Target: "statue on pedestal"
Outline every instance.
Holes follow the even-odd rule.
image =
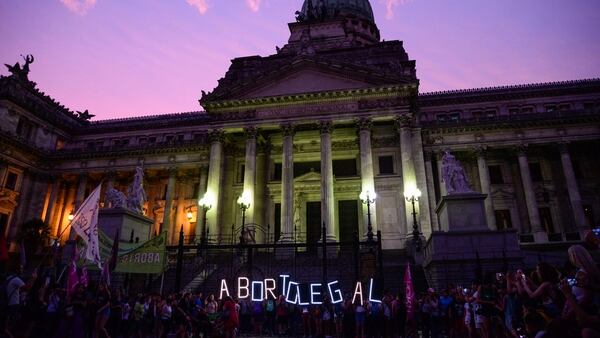
[[[472,193],[466,174],[463,168],[458,160],[448,151],[444,151],[444,154],[442,158],[442,178],[447,190],[448,194]]]
[[[147,198],[145,192],[143,188],[143,178],[144,174],[142,168],[138,166],[136,169],[136,173],[134,177],[134,181],[132,183],[128,188],[127,207],[129,209],[140,214],[143,214],[143,208]]]
[[[146,201],[146,195],[143,186],[143,169],[140,167],[136,167],[136,173],[133,182],[128,188],[128,192],[127,196],[122,192],[112,187],[106,191],[106,201],[110,208],[116,209],[121,208],[130,210],[139,214],[143,214],[143,208]]]
[[[125,195],[120,191],[112,187],[107,190],[106,195],[106,204],[110,206],[111,208],[116,209],[121,208],[125,208],[127,203]]]

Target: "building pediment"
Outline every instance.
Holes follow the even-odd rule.
[[[321,174],[318,172],[312,171],[300,176],[299,176],[294,179],[294,183],[305,183],[303,184],[310,183],[319,183],[320,185],[321,178]]]
[[[373,83],[354,79],[333,73],[310,69],[299,69],[299,70],[283,75],[275,81],[270,81],[257,88],[252,88],[244,94],[239,97],[243,99],[258,97],[265,97],[317,92],[324,92],[338,90],[367,88],[373,86]]]

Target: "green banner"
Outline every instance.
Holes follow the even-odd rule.
[[[167,261],[166,248],[166,232],[162,232],[160,235],[143,243],[137,243],[119,242],[118,259],[115,272],[130,273],[143,273],[158,274],[162,273]],[[109,237],[99,229],[99,246],[100,252],[103,262],[110,257],[113,244],[113,239]]]

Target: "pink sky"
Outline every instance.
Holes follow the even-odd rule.
[[[198,102],[201,90],[211,91],[226,71],[233,57],[274,54],[276,46],[283,46],[289,37],[287,23],[294,21],[294,12],[301,7],[302,0],[50,0],[39,1],[1,0],[0,41],[0,62],[12,64],[20,59],[20,54],[32,53],[36,57],[29,76],[41,89],[73,110],[88,110],[100,119],[200,110]],[[416,60],[422,92],[466,88],[600,77],[600,0],[371,0],[377,23],[385,40],[402,40],[410,57]],[[3,66],[0,74],[8,74]]]

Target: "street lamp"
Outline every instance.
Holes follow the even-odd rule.
[[[69,222],[73,221],[74,217],[74,215],[73,211],[71,211],[68,216],[68,220]]]
[[[421,242],[420,233],[418,227],[415,204],[421,196],[421,192],[418,188],[414,187],[410,187],[405,190],[404,194],[406,201],[412,203],[413,227],[413,241],[415,245],[416,251],[420,251],[421,247]]]
[[[212,196],[208,191],[198,202],[199,207],[200,207],[204,210],[203,217],[203,225],[205,229],[206,230],[201,233],[203,234],[203,238],[201,238],[201,241],[205,241],[208,234],[207,217],[207,212],[212,208],[213,200]]]
[[[371,241],[373,240],[373,230],[371,220],[371,216],[370,205],[375,202],[376,197],[376,193],[369,190],[365,190],[360,193],[359,197],[362,202],[362,203],[367,205],[367,221],[368,219],[367,236],[368,240]]]
[[[239,205],[242,211],[242,220],[240,238],[240,244],[244,244],[245,221],[245,215],[246,211],[250,206],[251,202],[250,201],[250,197],[248,192],[244,191],[239,197],[237,200],[238,205]]]

